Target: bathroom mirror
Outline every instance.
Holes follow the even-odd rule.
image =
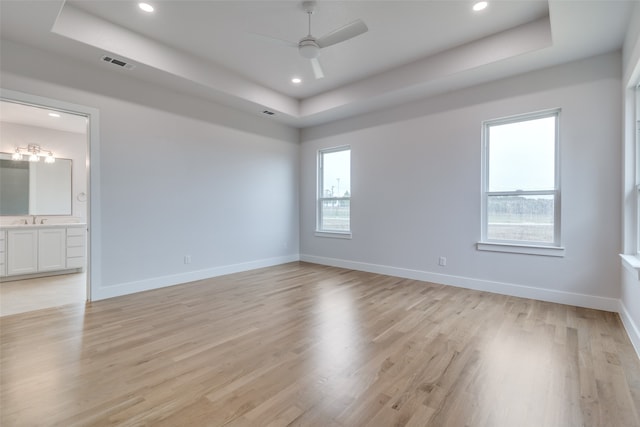
[[[36,162],[30,162],[26,160],[12,160],[10,153],[0,153],[0,216],[40,215],[72,215],[72,160],[57,158],[54,163]]]

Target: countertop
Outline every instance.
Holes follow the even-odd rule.
[[[45,223],[43,224],[0,224],[0,229],[4,230],[5,229],[38,228],[65,228],[74,227],[72,228],[81,227],[85,227],[88,225],[85,223]]]

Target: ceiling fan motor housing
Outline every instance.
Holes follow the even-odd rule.
[[[316,41],[314,37],[306,37],[299,41],[298,48],[301,56],[306,58],[311,59],[318,57],[320,52],[320,48]]]

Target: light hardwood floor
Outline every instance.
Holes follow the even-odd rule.
[[[76,304],[1,318],[0,419],[3,426],[75,425],[178,426],[484,426],[497,427],[640,426],[640,364],[617,314],[473,291],[398,278],[303,263],[292,263],[88,304]]]
[[[56,307],[72,303],[83,303],[86,299],[86,273],[71,273],[73,274],[56,275],[46,277],[0,282],[0,316],[3,316],[48,308]]]

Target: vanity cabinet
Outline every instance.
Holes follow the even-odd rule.
[[[77,225],[42,226],[24,226],[0,230],[0,276],[37,275],[48,272],[84,269],[86,260],[86,225],[82,224]]]
[[[7,273],[6,260],[6,231],[2,230],[0,230],[0,277],[6,275]]]
[[[56,228],[54,229],[42,229],[38,230],[38,272],[47,271],[61,270],[66,268],[66,229],[62,228]]]
[[[7,231],[7,275],[19,275],[36,273],[38,270],[38,229],[13,229]]]

